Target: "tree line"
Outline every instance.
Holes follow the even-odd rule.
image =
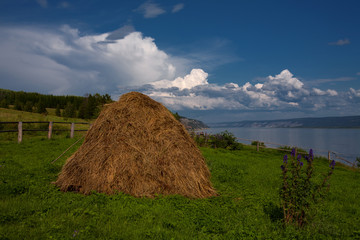
[[[79,118],[86,119],[97,118],[101,108],[104,104],[112,102],[111,97],[107,94],[103,95],[97,94],[87,94],[83,97],[79,96],[62,96],[46,95],[38,93],[0,89],[0,108],[12,108],[16,110],[46,114],[47,114],[46,108],[56,108],[55,115],[70,118],[78,117]]]

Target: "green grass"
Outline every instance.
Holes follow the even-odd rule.
[[[290,227],[284,228],[281,222],[281,211],[279,207],[278,189],[281,183],[281,175],[282,153],[274,150],[262,150],[257,153],[253,147],[246,147],[242,150],[237,151],[203,148],[201,150],[206,159],[212,174],[212,181],[220,196],[207,199],[188,199],[181,196],[159,196],[155,199],[137,198],[120,193],[111,196],[95,193],[88,196],[70,192],[64,193],[52,184],[65,161],[81,143],[78,144],[54,164],[50,163],[76,140],[56,135],[52,141],[40,136],[30,138],[18,145],[15,140],[9,141],[0,139],[0,239],[353,239],[360,238],[360,209],[358,196],[360,196],[360,172],[338,164],[330,181],[331,186],[329,194],[316,208],[316,214],[309,225],[302,229]],[[316,176],[326,172],[328,167],[328,160],[316,158],[315,163]]]

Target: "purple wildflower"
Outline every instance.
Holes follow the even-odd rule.
[[[291,152],[291,156],[295,157],[295,148],[293,148]]]
[[[314,158],[313,151],[314,150],[310,149],[309,154],[310,159],[313,159]]]
[[[283,159],[283,163],[287,164],[288,156],[286,154]]]
[[[299,161],[301,162],[299,163],[301,168],[303,166],[303,162]]]
[[[297,159],[299,162],[301,159],[301,154],[298,154]]]
[[[306,159],[308,163],[309,161],[309,156],[305,155],[305,159]]]
[[[329,166],[330,168],[334,169],[336,163],[335,160],[332,160],[332,161]]]
[[[285,170],[285,166],[283,165],[281,165],[282,172],[283,171]]]

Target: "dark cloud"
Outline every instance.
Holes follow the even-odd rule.
[[[109,40],[116,40],[121,39],[133,32],[135,32],[135,28],[131,25],[126,25],[110,33],[109,34],[106,39]]]

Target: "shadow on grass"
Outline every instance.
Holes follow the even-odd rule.
[[[269,217],[272,222],[276,222],[281,221],[284,217],[282,208],[277,205],[276,206],[273,202],[269,202],[269,203],[263,205],[263,209],[265,214],[269,216]]]

